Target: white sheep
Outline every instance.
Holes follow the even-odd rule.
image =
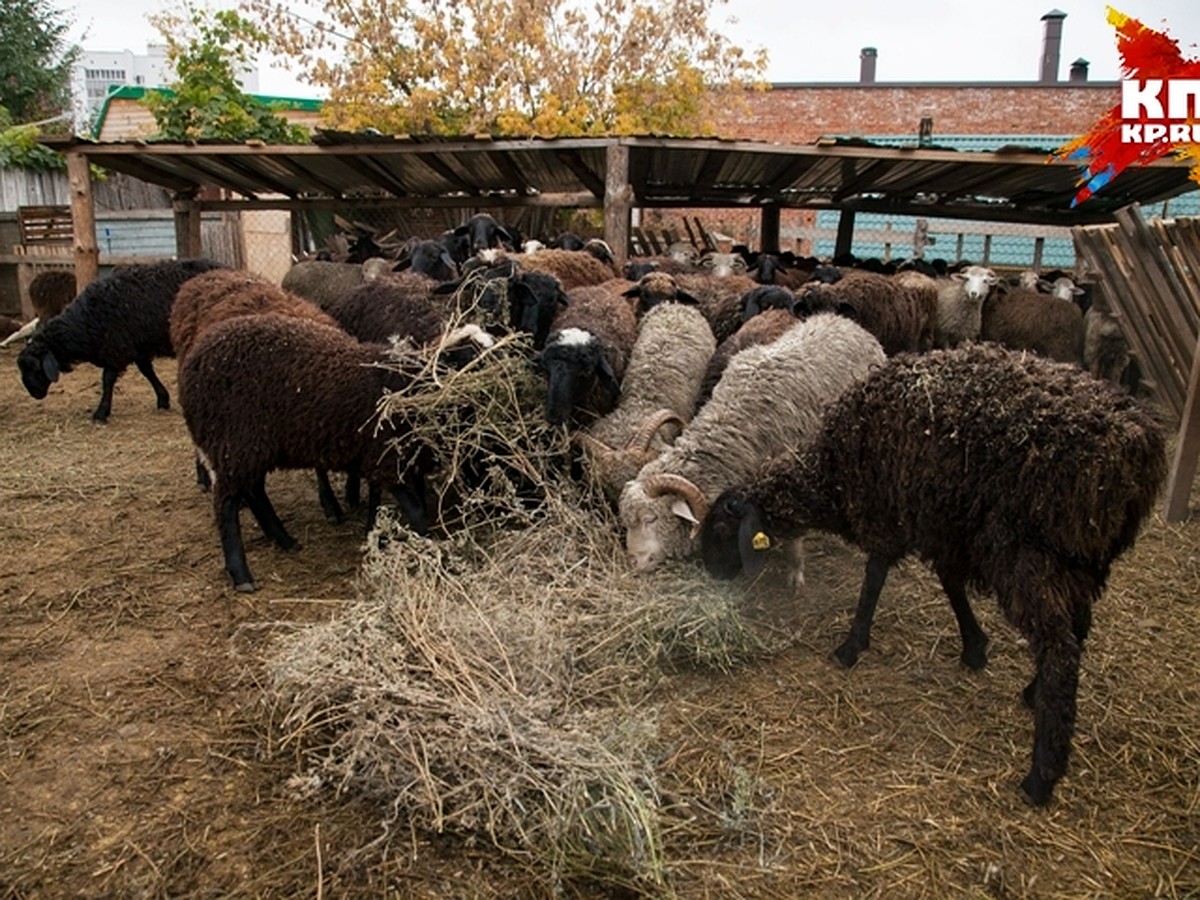
[[[690,557],[698,551],[695,530],[710,504],[723,490],[752,476],[768,463],[801,452],[816,432],[825,409],[848,387],[885,359],[880,342],[852,320],[827,312],[805,319],[773,343],[751,347],[733,356],[710,399],[670,447],[640,470],[636,478],[626,485],[618,502],[630,561],[636,571],[649,571],[667,560]],[[793,548],[791,580],[794,587],[804,583],[798,548]]]
[[[963,342],[978,340],[981,331],[983,303],[1000,280],[991,268],[973,265],[960,272],[936,279],[938,291],[935,345],[940,348],[952,348]]]

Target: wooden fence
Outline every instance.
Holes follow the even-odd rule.
[[[1179,434],[1169,480],[1164,514],[1168,521],[1179,521],[1187,516],[1190,492],[1200,454],[1200,288],[1200,219],[1146,220],[1137,203],[1117,212],[1117,224],[1075,227],[1073,233],[1077,254],[1097,280],[1102,300],[1115,315],[1157,401],[1179,421]]]

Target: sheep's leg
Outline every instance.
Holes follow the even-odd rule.
[[[1034,742],[1031,768],[1020,787],[1026,800],[1037,807],[1049,801],[1056,782],[1065,774],[1076,717],[1076,698],[1081,646],[1074,629],[1058,616],[1048,615],[1041,620],[1039,630],[1031,642],[1036,662],[1033,703],[1034,715]]]
[[[347,468],[345,486],[345,499],[348,506],[355,507],[359,505],[361,498],[361,478],[357,464],[353,464]]]
[[[419,534],[427,535],[429,531],[428,517],[424,502],[425,490],[424,480],[417,472],[409,471],[405,477],[405,484],[392,487],[392,494],[411,528]]]
[[[238,514],[240,504],[238,495],[223,496],[214,491],[214,504],[221,543],[227,572],[231,578],[237,591],[249,593],[255,590],[254,582],[246,561]]]
[[[208,469],[204,464],[198,452],[194,457],[195,461],[196,479],[198,485],[202,492],[208,492],[211,488],[211,474]]]
[[[861,652],[869,647],[871,626],[880,594],[893,561],[891,558],[871,553],[867,560],[864,578],[854,619],[849,635],[834,652],[836,657],[847,667],[853,666]]]
[[[960,577],[940,569],[937,574],[944,590],[948,597],[959,627],[962,644],[961,662],[972,670],[977,671],[985,667],[987,662],[986,648],[988,643],[988,638],[975,617],[967,596],[964,582]]]
[[[1087,604],[1076,610],[1073,617],[1072,630],[1081,649],[1090,631],[1091,623],[1091,605]],[[1030,709],[1034,708],[1039,675],[1035,674],[1033,678],[1023,691],[1022,695],[1024,704]]]
[[[328,472],[322,469],[315,470],[319,501],[326,519],[332,524],[340,524],[343,519],[343,511],[337,499],[330,482]]]
[[[157,408],[165,410],[170,408],[169,394],[166,388],[159,379],[153,367],[151,358],[145,357],[136,359],[137,368],[150,384],[155,393]]]
[[[111,414],[112,398],[115,384],[122,370],[111,367],[103,367],[102,371],[101,392],[100,402],[92,416],[93,421],[99,423],[105,423]]]
[[[264,535],[275,542],[277,546],[286,551],[297,547],[298,543],[288,532],[274,509],[265,490],[265,478],[259,478],[256,484],[245,494],[247,502]]]

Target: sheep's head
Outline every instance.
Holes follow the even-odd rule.
[[[663,303],[674,302],[697,306],[698,300],[679,287],[674,277],[666,272],[651,271],[641,276],[633,287],[623,292],[622,296],[639,299],[641,311],[645,312]]]
[[[797,311],[797,297],[792,291],[785,287],[773,285],[764,285],[747,292],[742,298],[742,321],[744,322],[769,309],[783,309],[795,315]]]
[[[613,405],[619,393],[620,387],[598,339],[590,332],[577,328],[567,328],[550,335],[539,357],[540,368],[545,372],[548,382],[545,412],[547,421],[554,425],[565,424],[585,402],[598,382],[608,391]]]
[[[1049,293],[1056,298],[1072,302],[1076,302],[1076,298],[1085,293],[1084,289],[1076,285],[1074,281],[1070,277],[1062,276],[1055,279],[1049,286]]]
[[[30,395],[37,400],[45,398],[52,383],[57,382],[61,371],[69,371],[69,366],[61,365],[51,349],[35,335],[19,354],[17,362],[23,384]]]
[[[998,282],[998,277],[992,269],[981,266],[973,265],[960,272],[952,273],[951,278],[960,284],[963,296],[968,300],[981,304]]]
[[[511,328],[533,335],[533,347],[538,350],[545,345],[553,319],[560,309],[568,305],[569,300],[559,280],[548,274],[533,271],[516,273],[508,285],[509,323]]]
[[[700,552],[709,575],[730,580],[742,571],[752,578],[760,573],[766,561],[765,551],[774,544],[768,533],[762,511],[738,489],[731,489],[719,496],[699,528]]]
[[[686,478],[675,473],[655,473],[642,475],[626,484],[619,502],[619,514],[626,531],[626,551],[632,567],[639,572],[651,571],[666,560],[686,558],[695,551],[697,529],[707,514],[708,504],[698,487]]]
[[[486,214],[478,214],[470,218],[467,223],[455,229],[453,234],[458,237],[467,237],[470,252],[475,253],[480,250],[497,247],[503,242],[513,243],[512,235],[491,216]]]

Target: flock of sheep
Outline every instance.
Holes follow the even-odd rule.
[[[890,566],[912,553],[929,562],[944,587],[962,634],[964,665],[982,668],[987,640],[971,612],[967,587],[994,591],[1007,618],[1029,641],[1037,670],[1024,696],[1036,719],[1032,765],[1020,788],[1031,804],[1045,804],[1066,768],[1074,722],[1080,652],[1112,562],[1131,545],[1166,476],[1165,432],[1133,397],[1109,380],[1128,357],[1111,322],[1081,312],[1070,278],[1010,285],[984,266],[946,273],[919,264],[888,272],[763,256],[743,260],[729,272],[670,257],[634,260],[619,273],[604,242],[561,240],[561,246],[518,252],[511,232],[482,214],[439,241],[411,241],[402,260],[300,261],[280,285],[199,259],[119,269],[93,283],[34,332],[17,359],[24,385],[36,399],[80,361],[102,367],[102,396],[93,419],[110,417],[113,382],[132,362],[150,382],[162,408],[169,397],[153,371],[153,357],[174,354],[179,360],[179,400],[197,451],[197,478],[210,489],[227,572],[238,591],[255,590],[240,534],[239,509],[247,505],[265,535],[286,550],[296,545],[267,497],[266,475],[276,468],[312,468],[327,518],[343,516],[327,473],[347,472],[347,498],[354,503],[359,478],[367,482],[369,524],[386,490],[417,532],[432,527],[425,496],[437,459],[399,423],[376,421],[377,404],[385,392],[402,390],[422,374],[418,366],[397,361],[395,339],[438,351],[438,366],[461,367],[507,333],[523,333],[545,384],[544,419],[569,430],[582,465],[618,510],[631,567],[646,572],[670,560],[700,557],[713,576],[757,575],[776,547],[783,548],[792,585],[804,584],[802,537],[811,528],[834,532],[867,552],[866,572],[852,630],[835,655],[849,666],[867,646],[875,606]]]

